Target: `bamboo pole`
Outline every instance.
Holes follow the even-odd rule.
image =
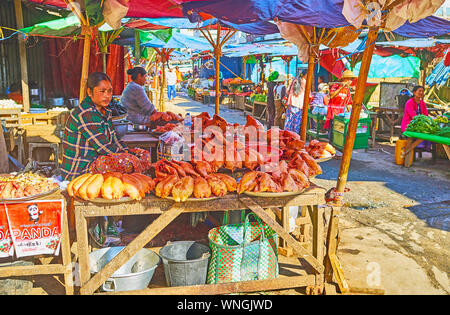
[[[215,43],[214,50],[214,54],[216,59],[215,70],[215,114],[219,116],[219,104],[220,98],[219,94],[220,88],[220,77],[219,79],[220,70],[221,44],[220,45],[221,27],[219,23],[217,26],[217,42]]]
[[[307,72],[305,88],[304,92],[303,111],[301,124],[300,135],[301,138],[304,142],[306,139],[307,123],[310,98],[310,94],[311,90],[313,74],[315,62],[315,58],[314,54],[316,53],[316,46],[310,46],[308,61],[308,68]]]
[[[368,37],[366,41],[366,46],[363,55],[355,93],[353,100],[352,109],[349,124],[348,122],[347,132],[341,164],[339,172],[336,190],[338,193],[342,193],[345,189],[350,162],[355,139],[356,131],[361,109],[369,70],[374,50],[374,43],[378,35],[378,31],[379,27],[369,29]]]
[[[91,28],[88,26],[82,26],[82,34],[84,35],[84,39],[83,58],[82,71],[80,85],[80,93],[79,100],[80,104],[84,99],[86,95],[86,88],[89,69],[90,48],[91,42]]]
[[[23,107],[23,112],[29,112],[30,106],[30,98],[28,81],[27,58],[25,43],[23,34],[21,32],[18,37],[19,49],[19,54],[21,66],[21,81],[22,85]],[[15,12],[16,16],[17,28],[21,30],[24,26],[23,21],[23,15],[21,1],[19,0],[14,0]]]

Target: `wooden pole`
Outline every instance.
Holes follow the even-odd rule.
[[[345,141],[343,155],[339,172],[336,191],[340,193],[344,192],[353,148],[355,139],[356,131],[360,115],[367,79],[375,45],[373,44],[377,37],[379,27],[369,29],[368,37],[366,41],[366,46],[363,55],[355,93],[353,100],[352,110],[349,123],[348,123],[346,139]]]
[[[80,104],[84,99],[86,95],[86,87],[89,69],[90,48],[91,42],[91,28],[88,26],[82,26],[82,33],[84,36],[83,60],[82,68],[82,72],[80,86],[80,93],[79,100]]]
[[[301,123],[300,136],[303,141],[306,141],[306,137],[308,113],[310,100],[310,95],[312,83],[314,67],[315,65],[315,54],[317,50],[316,46],[310,46],[308,61],[308,66],[304,93],[303,110],[302,119]]]
[[[27,61],[26,49],[25,44],[24,37],[21,32],[18,36],[19,50],[21,69],[22,92],[23,100],[23,112],[29,112],[30,106],[30,98],[28,82]],[[21,29],[24,27],[23,20],[23,14],[22,9],[21,0],[14,0],[15,11],[17,24],[17,29]]]
[[[219,108],[220,94],[219,96],[220,88],[220,77],[219,79],[220,71],[220,58],[221,54],[220,37],[221,27],[219,23],[217,26],[217,40],[215,44],[214,50],[214,54],[216,59],[215,70],[215,94],[216,92],[215,99],[215,114],[219,116]]]
[[[3,128],[0,121],[0,173],[9,173],[9,167],[8,152],[6,146],[5,138],[4,137]]]

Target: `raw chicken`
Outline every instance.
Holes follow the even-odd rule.
[[[155,188],[155,195],[159,197],[164,198],[168,197],[171,193],[174,185],[178,180],[178,176],[176,175],[169,175],[157,184]]]
[[[218,178],[214,176],[208,176],[206,179],[211,188],[212,193],[216,196],[221,197],[219,196],[224,196],[227,192],[227,187],[225,183],[221,180]]]
[[[238,184],[237,188],[237,192],[240,194],[244,192],[245,191],[254,191],[252,190],[256,187],[257,183],[258,185],[257,178],[261,172],[256,171],[252,171],[244,174]]]
[[[192,194],[194,190],[194,180],[191,176],[187,176],[178,180],[174,185],[172,191],[172,195],[175,201],[178,202],[183,202],[187,200]]]
[[[194,189],[193,194],[195,198],[209,198],[211,195],[211,188],[206,179],[202,177],[198,177],[194,179]]]

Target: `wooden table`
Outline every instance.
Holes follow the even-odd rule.
[[[414,154],[414,150],[418,145],[424,141],[429,141],[442,144],[445,151],[448,159],[450,160],[450,139],[448,138],[441,137],[430,135],[413,132],[405,132],[404,135],[408,137],[408,141],[405,148],[403,153],[404,159],[404,167],[411,167],[413,158],[410,156]]]
[[[324,233],[323,214],[324,208],[319,206],[325,203],[325,189],[317,186],[312,186],[302,194],[294,196],[274,198],[253,197],[231,193],[216,200],[178,203],[151,195],[142,200],[116,204],[96,204],[72,199],[71,208],[75,215],[76,230],[81,283],[80,294],[93,294],[107,279],[169,224],[182,213],[250,209],[264,222],[273,228],[293,251],[300,263],[306,262],[313,271],[303,275],[287,276],[280,276],[275,279],[178,287],[166,287],[162,285],[137,291],[114,292],[118,294],[222,294],[241,292],[253,292],[302,287],[319,287],[324,285]],[[158,214],[158,218],[149,225],[98,273],[91,277],[89,269],[88,218],[111,216],[145,215],[147,214]],[[307,206],[311,214],[311,219],[313,228],[312,253],[305,249],[290,235],[288,231],[275,221],[271,208],[286,207],[290,206]]]
[[[396,108],[390,108],[374,107],[373,110],[376,111],[376,119],[382,119],[386,124],[389,128],[389,135],[387,138],[392,144],[395,139],[395,132],[396,126],[400,125],[404,113],[404,109]],[[377,135],[376,132],[372,132],[372,136],[374,139]],[[376,125],[376,122],[373,124]]]
[[[65,287],[65,291],[67,295],[72,295],[74,291],[71,255],[67,206],[66,197],[59,191],[49,196],[43,197],[36,200],[64,200],[64,205],[62,223],[60,253],[60,262],[52,263],[58,256],[48,255],[43,255],[33,256],[34,258],[39,259],[41,263],[40,265],[4,267],[0,268],[0,277],[34,276],[37,275],[56,275],[60,274],[64,276],[63,286]]]

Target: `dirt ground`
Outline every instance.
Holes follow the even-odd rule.
[[[434,164],[430,156],[426,154],[409,169],[396,165],[394,161],[394,147],[388,143],[378,143],[375,147],[367,151],[361,150],[354,151],[350,167],[347,187],[351,190],[345,195],[345,204],[339,217],[340,227],[340,240],[338,254],[345,276],[351,287],[381,289],[387,294],[420,294],[443,295],[450,294],[450,162],[446,160],[437,160]],[[211,116],[214,112],[214,104],[207,106],[183,97],[179,97],[174,101],[166,104],[166,109],[183,114],[187,111],[195,114],[207,110]],[[340,156],[321,164],[324,173],[313,180],[317,184],[328,189],[335,187],[340,164]],[[32,294],[65,294],[59,280],[53,277],[33,277],[34,282]],[[233,110],[221,106],[221,116],[230,122],[245,123],[245,116],[241,111]],[[283,290],[269,294],[303,294],[300,290]]]

